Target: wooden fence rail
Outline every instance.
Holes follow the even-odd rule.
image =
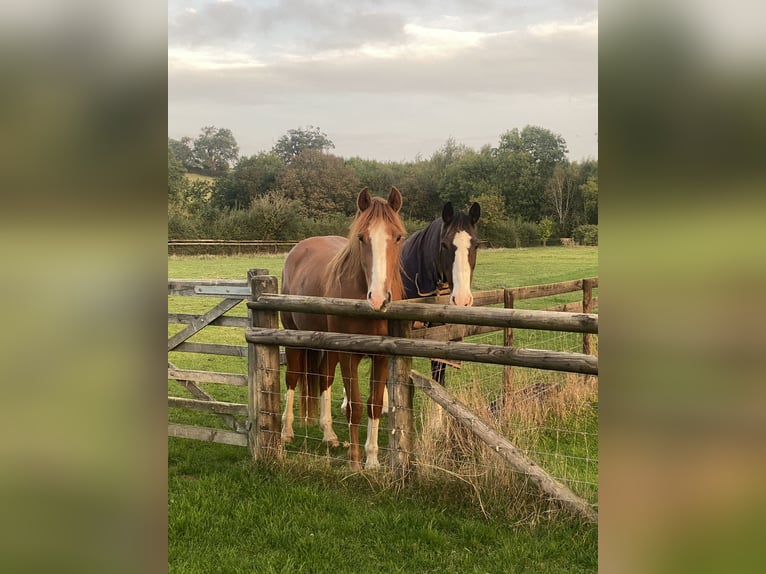
[[[403,320],[476,325],[587,333],[598,333],[598,315],[594,314],[472,307],[461,307],[412,302],[412,300],[391,302],[383,311],[374,311],[366,301],[359,300],[289,295],[262,295],[256,300],[247,302],[248,307],[255,310],[276,309],[284,311],[395,320]]]
[[[248,328],[245,337],[250,344],[273,344],[293,347],[397,356],[411,356],[448,359],[543,369],[593,375],[598,375],[598,360],[595,356],[576,353],[530,349],[512,348],[493,345],[447,341],[415,340],[396,337],[262,328]]]

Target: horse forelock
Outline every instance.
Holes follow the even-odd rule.
[[[333,286],[343,281],[358,280],[365,281],[362,265],[361,249],[358,236],[367,232],[374,223],[381,221],[389,228],[394,235],[405,235],[405,229],[397,212],[392,209],[384,199],[374,196],[370,205],[365,211],[358,211],[350,227],[347,245],[330,261],[325,292],[329,292]],[[403,296],[403,287],[400,270],[401,262],[399,260],[396,272],[392,273],[391,280],[391,291],[393,300],[400,300]]]
[[[466,231],[474,241],[477,237],[476,232],[476,226],[472,223],[469,215],[463,212],[459,212],[454,214],[452,221],[448,225],[444,226],[444,234],[449,237],[454,237],[455,234],[461,231]]]

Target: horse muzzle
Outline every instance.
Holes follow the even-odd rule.
[[[371,307],[375,310],[385,310],[387,306],[391,303],[392,295],[390,291],[387,292],[385,298],[379,297],[374,297],[371,290],[367,295],[367,300]]]

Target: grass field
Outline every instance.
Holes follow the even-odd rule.
[[[545,510],[535,499],[524,505],[517,501],[534,497],[520,480],[498,483],[496,492],[478,496],[472,482],[439,472],[398,493],[377,473],[351,474],[342,463],[307,463],[303,458],[289,457],[281,467],[254,466],[245,448],[169,438],[168,442],[169,562],[170,572],[539,572],[594,572],[597,564],[597,528]],[[547,248],[480,251],[475,275],[474,290],[537,284],[599,275],[597,248]],[[266,268],[279,278],[284,255],[230,257],[174,256],[168,258],[169,278],[244,278],[248,268]],[[592,441],[584,447],[597,452],[597,408],[575,413],[570,422],[577,425],[577,432],[540,433],[539,444],[555,443],[556,448],[582,449],[582,444],[568,445],[571,438],[587,434]],[[173,353],[169,359],[188,368],[246,372],[244,359]],[[179,312],[200,312],[213,305],[198,298],[170,297],[169,309]],[[207,337],[231,344],[244,344],[241,330],[211,327]],[[171,410],[172,420],[218,426],[216,419],[201,414]],[[215,389],[219,399],[243,402],[242,388]],[[565,460],[570,476],[585,476],[589,482],[597,479],[597,468],[574,468]],[[577,293],[529,303],[540,308],[579,298]],[[518,502],[509,509],[498,500],[503,491]],[[169,393],[182,395],[186,392],[175,383],[169,383]],[[594,501],[598,490],[583,494]],[[448,379],[451,390],[459,386]],[[181,327],[170,326],[169,334]],[[553,416],[548,412],[532,416]]]

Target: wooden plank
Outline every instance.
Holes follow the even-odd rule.
[[[196,398],[205,401],[214,402],[215,398],[200,387],[199,387],[195,381],[182,378],[176,378],[177,382],[181,385]],[[241,431],[244,425],[241,421],[227,414],[220,414],[219,416],[227,426],[236,431]],[[169,373],[172,370],[180,371],[169,360],[168,362]]]
[[[220,286],[247,287],[246,281],[238,280],[217,280],[205,279],[201,280],[191,279],[168,279],[168,295],[195,296],[199,296],[194,289],[198,286]],[[240,301],[248,296],[239,296]]]
[[[469,325],[457,325],[449,324],[432,327],[413,329],[412,328],[410,338],[415,339],[442,340],[440,341],[455,340],[460,340],[466,337],[500,331],[498,327],[475,326]]]
[[[561,294],[578,291],[582,290],[582,279],[562,282],[521,287],[511,289],[515,300],[537,298]]]
[[[495,430],[452,395],[442,386],[428,377],[413,370],[411,376],[414,384],[454,417],[456,421],[489,446],[491,450],[503,458],[516,471],[524,474],[543,492],[552,499],[559,501],[566,507],[591,522],[597,522],[599,516],[591,505],[549,474],[523,452]]]
[[[296,241],[254,240],[236,240],[214,239],[197,239],[193,240],[168,240],[168,245],[236,245],[264,245],[268,246],[275,245],[282,245],[295,244],[298,242]]]
[[[501,346],[469,343],[431,341],[379,336],[292,330],[251,328],[246,331],[246,341],[256,344],[266,344],[372,354],[437,358],[516,366],[585,374],[598,374],[598,357],[576,353],[518,348],[506,348]]]
[[[245,328],[250,325],[246,317],[230,316],[220,316],[214,320],[209,324],[210,326],[231,327]],[[200,316],[193,314],[168,313],[168,324],[190,324]]]
[[[173,368],[168,368],[168,379],[181,379],[198,382],[206,382],[239,386],[247,386],[247,379],[246,375],[230,373],[226,373],[196,370],[189,370]]]
[[[462,307],[397,301],[393,302],[384,310],[376,311],[364,300],[285,295],[260,295],[257,301],[248,301],[247,306],[254,310],[274,309],[297,312],[373,318],[378,319],[415,320],[440,323],[452,323],[558,331],[598,333],[598,316],[594,314],[582,314],[529,310],[474,307]]]
[[[168,436],[182,438],[240,446],[247,446],[247,435],[228,430],[173,423],[168,423]]]
[[[217,414],[222,414],[243,416],[247,416],[247,405],[238,403],[192,399],[180,397],[174,397],[168,396],[168,406],[172,408],[179,408]]]
[[[173,349],[173,352],[187,352],[228,356],[247,357],[247,346],[239,346],[218,344],[202,343],[185,342]]]
[[[490,290],[474,291],[472,294],[474,298],[473,306],[476,307],[503,303],[503,289],[494,289]],[[437,304],[441,304],[445,305],[449,304],[449,295],[441,295],[439,296],[421,297],[403,300],[407,302]]]
[[[196,320],[191,322],[188,326],[168,339],[168,351],[170,351],[200,331],[214,320],[241,302],[241,299],[233,298],[227,298],[222,301]]]
[[[552,307],[546,309],[547,311],[564,312],[582,313],[582,300],[573,302],[562,304]]]

